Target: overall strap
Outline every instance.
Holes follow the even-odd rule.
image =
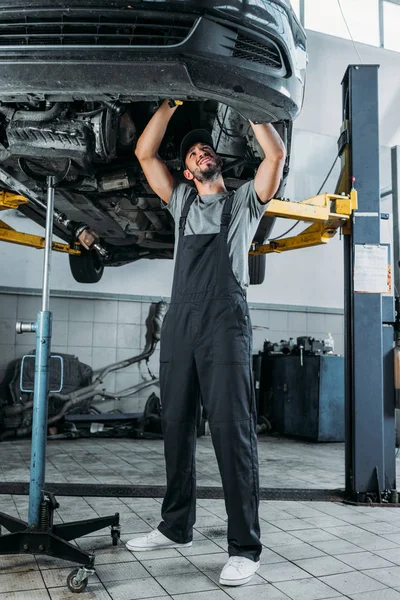
[[[179,222],[179,230],[182,235],[184,234],[187,218],[190,208],[196,198],[196,194],[190,194],[186,200],[186,201],[183,208]]]
[[[231,191],[225,200],[221,217],[221,229],[227,229],[230,223],[234,195],[234,191]]]

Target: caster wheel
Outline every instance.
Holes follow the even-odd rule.
[[[81,583],[76,583],[76,576],[78,572],[81,569],[77,568],[76,568],[68,575],[67,580],[67,585],[70,591],[74,593],[80,593],[84,591],[86,589],[88,581],[88,577],[80,582]]]
[[[113,531],[111,532],[112,540],[112,544],[113,546],[117,546],[120,538],[120,532],[118,531]]]

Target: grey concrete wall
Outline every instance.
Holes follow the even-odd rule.
[[[139,354],[145,343],[145,322],[148,315],[151,302],[150,298],[145,299],[120,296],[111,298],[106,296],[70,296],[62,297],[58,296],[51,299],[51,309],[53,313],[53,329],[52,352],[71,353],[96,370],[114,362]],[[343,353],[343,316],[340,312],[300,306],[286,307],[271,305],[251,304],[254,352],[261,351],[266,338],[274,342],[306,334],[321,340],[331,331],[335,341],[335,351]],[[36,293],[13,292],[0,294],[0,382],[9,362],[30,352],[35,346],[34,334],[16,335],[15,330],[16,320],[35,321],[36,312],[40,309],[40,296]],[[107,376],[104,386],[109,391],[119,391],[149,378],[146,364],[131,366],[123,370]],[[145,402],[153,388],[148,388],[139,394],[120,401],[108,401],[97,406],[103,411],[118,409],[130,412],[143,409]],[[152,371],[158,376],[159,364],[159,347],[149,362]]]

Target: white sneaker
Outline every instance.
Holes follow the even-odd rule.
[[[260,566],[260,561],[256,562],[245,557],[239,556],[231,556],[221,572],[219,583],[226,586],[239,586],[249,582]]]
[[[132,551],[146,551],[159,549],[180,548],[190,547],[193,543],[191,541],[187,543],[183,544],[176,543],[165,536],[157,529],[156,529],[151,532],[143,536],[131,539],[126,544],[126,548]]]

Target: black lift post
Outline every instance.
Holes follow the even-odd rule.
[[[352,214],[348,235],[344,236],[345,289],[345,400],[346,422],[346,494],[358,502],[379,502],[390,499],[390,492],[396,488],[395,458],[394,325],[394,295],[382,288],[382,263],[383,249],[387,249],[387,266],[390,260],[389,246],[381,246],[380,230],[381,224],[380,191],[378,92],[378,65],[364,65],[360,66],[349,66],[342,83],[344,124],[341,145],[343,170],[338,191],[345,192],[353,186],[358,190],[358,210]]]

